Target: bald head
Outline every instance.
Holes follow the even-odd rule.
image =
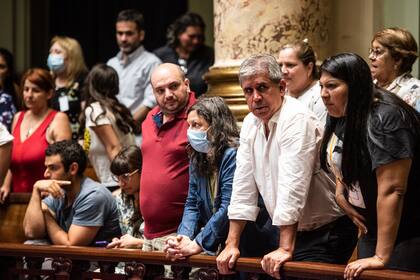
[[[162,112],[166,115],[174,115],[183,109],[187,106],[190,89],[189,88],[189,81],[182,70],[178,65],[169,63],[164,63],[155,68],[151,75],[151,83],[156,100]]]
[[[176,77],[182,80],[185,80],[185,74],[179,66],[175,64],[169,63],[163,63],[158,66],[152,71],[151,78],[152,87],[154,87],[155,82],[161,78],[163,76],[168,76]]]

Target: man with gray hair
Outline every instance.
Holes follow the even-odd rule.
[[[357,240],[357,229],[338,206],[334,200],[335,185],[319,168],[318,153],[322,132],[322,126],[315,116],[299,101],[285,95],[285,83],[281,79],[281,71],[274,57],[267,55],[257,55],[246,59],[242,64],[239,71],[239,80],[250,112],[244,120],[240,137],[240,146],[237,153],[237,168],[234,176],[232,197],[228,212],[230,221],[229,232],[225,248],[217,258],[218,269],[223,274],[231,273],[235,263],[240,254],[239,248],[240,238],[247,221],[255,221],[260,209],[256,206],[260,194],[274,225],[280,229],[278,245],[266,253],[261,262],[263,270],[273,277],[280,278],[280,268],[283,263],[289,260],[315,261],[333,263],[346,263],[351,255]],[[258,242],[268,242],[263,239]]]

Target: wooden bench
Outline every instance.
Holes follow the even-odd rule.
[[[11,193],[8,198],[5,204],[0,205],[0,242],[23,243],[25,240],[22,224],[23,220],[30,197],[31,193]]]

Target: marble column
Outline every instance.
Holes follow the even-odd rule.
[[[280,48],[283,44],[307,38],[316,51],[320,59],[324,58],[329,52],[328,42],[329,0],[214,0],[215,63],[206,76],[209,86],[209,94],[223,97],[240,122],[247,113],[248,109],[237,79],[238,67],[244,59],[254,54],[266,53],[277,56]]]

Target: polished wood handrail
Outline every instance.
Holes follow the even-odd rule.
[[[146,252],[136,249],[109,249],[89,247],[67,246],[43,246],[7,243],[0,243],[0,256],[11,256],[18,257],[22,256],[31,257],[51,257],[56,258],[60,257],[75,260],[83,260],[112,262],[119,261],[129,262],[132,261],[148,264],[176,264],[195,267],[216,268],[216,262],[214,256],[197,255],[181,261],[173,262],[165,258],[164,253],[154,252]],[[286,276],[297,277],[307,277],[313,279],[333,279],[342,278],[345,266],[320,263],[304,262],[295,262],[291,261],[284,264],[284,272]],[[370,270],[362,273],[359,279],[370,280],[395,280],[420,279],[420,273],[415,273],[390,270]],[[239,258],[235,270],[258,273],[264,273],[261,268],[260,262],[261,258]]]
[[[31,196],[31,193],[10,193],[7,199],[5,204],[6,206],[9,204],[28,204]]]

